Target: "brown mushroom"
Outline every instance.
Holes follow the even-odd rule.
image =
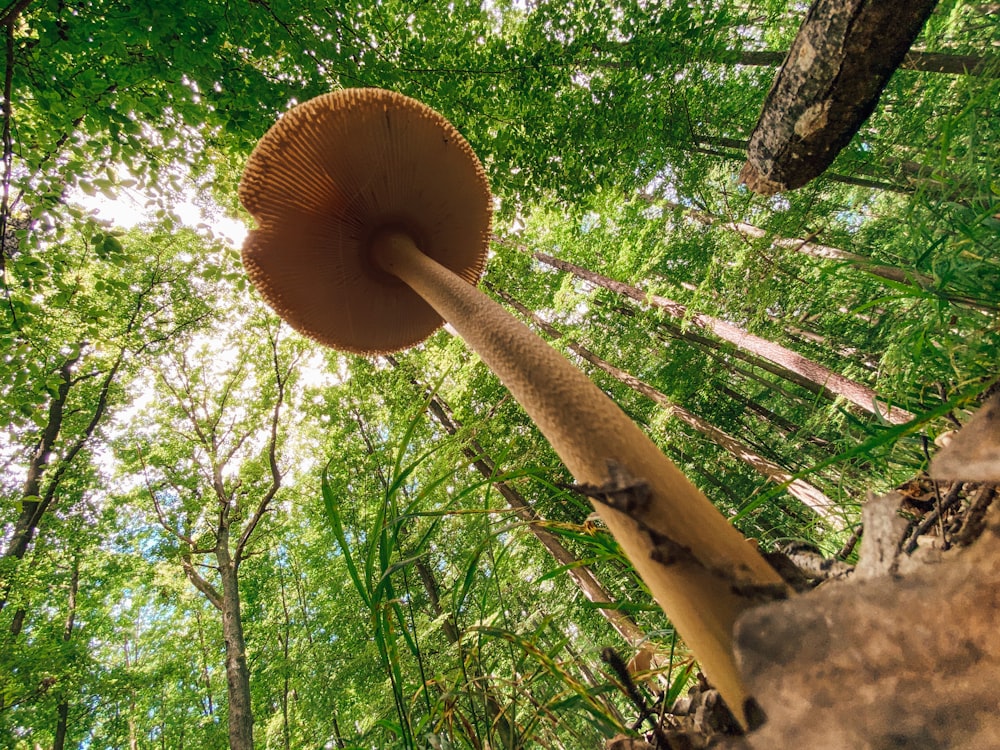
[[[290,110],[263,138],[251,156],[240,187],[240,199],[259,225],[246,240],[242,254],[249,276],[269,304],[297,330],[333,348],[365,354],[395,351],[423,340],[445,319],[499,377],[554,447],[578,482],[603,490],[611,503],[596,501],[594,507],[735,713],[744,721],[746,693],[734,663],[731,631],[736,618],[763,589],[785,590],[780,578],[754,549],[612,401],[579,370],[475,286],[485,262],[491,224],[491,198],[483,169],[466,141],[442,116],[415,100],[380,89],[356,89],[324,95]]]

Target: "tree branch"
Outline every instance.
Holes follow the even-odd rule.
[[[223,609],[223,598],[221,594],[195,570],[191,557],[191,553],[186,553],[182,555],[181,561],[182,567],[186,575],[191,582],[198,590],[202,592],[213,606],[221,612]]]
[[[16,0],[0,12],[0,26],[6,26],[12,28],[17,17],[31,4],[32,0]]]
[[[195,547],[193,539],[189,536],[182,533],[168,524],[166,517],[160,505],[148,474],[148,469],[140,448],[136,452],[139,459],[143,474],[144,482],[152,500],[157,517],[161,527],[181,541],[192,547]]]
[[[253,516],[247,524],[239,538],[234,554],[234,564],[238,565],[244,557],[247,544],[281,485],[282,477],[278,464],[277,453],[278,431],[281,410],[283,405],[287,380],[290,375],[294,359],[285,373],[282,372],[278,355],[278,339],[279,327],[270,337],[272,360],[277,388],[277,393],[270,420],[270,436],[268,446],[268,460],[271,476],[271,481]]]

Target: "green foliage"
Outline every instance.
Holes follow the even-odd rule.
[[[803,7],[775,0],[746,3],[442,3],[132,2],[28,3],[11,26],[0,296],[0,407],[7,416],[0,444],[3,558],[0,562],[0,746],[54,745],[61,705],[68,708],[66,747],[227,747],[225,652],[220,614],[182,567],[187,555],[201,581],[218,588],[219,519],[227,512],[234,544],[250,529],[238,576],[258,747],[589,747],[631,723],[633,712],[598,658],[604,645],[627,648],[600,610],[627,614],[669,660],[670,698],[681,694],[695,667],[617,546],[565,484],[572,480],[527,417],[483,364],[446,331],[392,362],[330,354],[280,328],[250,292],[234,248],[181,225],[178,202],[190,200],[211,215],[242,216],[235,191],[242,167],[261,134],[292,104],[341,86],[384,86],[421,98],[456,123],[483,160],[499,205],[487,281],[551,322],[576,341],[829,496],[850,525],[868,491],[883,492],[926,466],[928,441],[961,420],[997,376],[1000,245],[996,66],[979,77],[897,71],[874,113],[826,174],[798,191],[766,199],[750,194],[734,178],[774,72],[751,55],[788,47]],[[740,528],[763,544],[801,538],[833,553],[844,542],[792,497],[671,413],[597,370],[592,376]],[[693,312],[710,314],[809,357],[915,414],[908,425],[891,426],[716,340],[690,323]],[[1000,27],[982,5],[957,0],[939,5],[917,43],[923,50],[993,55]],[[685,304],[689,318],[680,321],[532,260],[535,249]],[[81,203],[126,195],[148,202],[156,220],[128,230],[99,221]],[[454,436],[427,418],[428,387],[454,411]],[[609,601],[589,602],[569,576],[584,569],[597,577]],[[503,481],[540,517],[530,523],[514,515],[494,483]],[[551,533],[576,561],[556,562],[531,530]],[[252,527],[254,501],[267,494],[276,466],[281,488]],[[471,467],[472,446],[495,467],[488,478]],[[79,576],[72,628],[66,629],[75,566]],[[280,392],[283,402],[270,455],[271,417]]]

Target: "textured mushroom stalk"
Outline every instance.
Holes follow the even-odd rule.
[[[608,462],[613,460],[623,474],[647,482],[651,491],[648,505],[624,513],[595,501],[596,510],[734,712],[740,719],[747,696],[733,659],[732,636],[734,621],[753,602],[738,592],[760,587],[783,587],[780,577],[656,446],[599,388],[571,363],[481,291],[422,253],[405,233],[391,232],[376,236],[370,252],[380,268],[404,281],[441,315],[504,383],[556,450],[578,482],[603,486],[613,481]]]
[[[738,718],[747,723],[747,694],[733,661],[732,630],[738,615],[754,603],[753,592],[784,588],[779,576],[634,423],[577,368],[475,287],[484,266],[490,236],[492,200],[483,167],[462,135],[439,114],[411,98],[380,89],[349,89],[318,97],[288,111],[261,140],[250,159],[240,184],[240,200],[259,224],[243,244],[243,260],[248,276],[273,309],[297,330],[333,348],[363,354],[393,352],[421,342],[446,320],[508,387],[580,483],[608,489],[612,483],[635,483],[627,508],[595,502],[595,508]]]

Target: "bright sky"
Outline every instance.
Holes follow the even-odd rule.
[[[117,199],[113,200],[99,193],[92,196],[79,192],[70,199],[96,214],[98,218],[108,221],[121,228],[128,229],[146,221],[151,222],[155,220],[156,208],[149,197],[133,189],[120,187]],[[191,201],[173,206],[173,211],[185,225],[195,229],[210,229],[214,235],[232,243],[236,248],[240,248],[249,229],[241,222],[221,215],[221,211],[215,216],[209,216]]]

